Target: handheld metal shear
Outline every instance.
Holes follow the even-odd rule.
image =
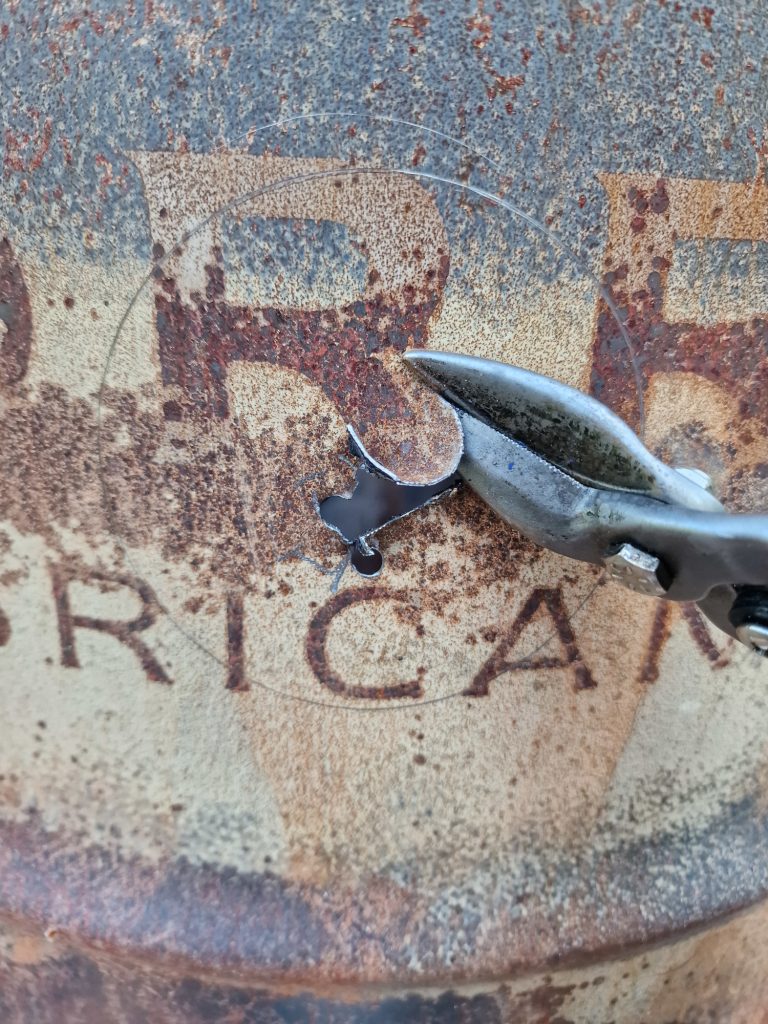
[[[768,655],[768,515],[729,514],[708,489],[709,479],[701,471],[668,467],[647,450],[626,423],[597,400],[555,380],[516,367],[475,357],[432,351],[411,351],[404,356],[411,366],[456,409],[464,435],[464,452],[457,474],[505,520],[534,541],[562,555],[606,567],[612,578],[636,591],[667,600],[692,602],[719,628],[764,655]]]

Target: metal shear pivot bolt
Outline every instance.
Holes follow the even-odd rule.
[[[643,594],[674,601],[694,601],[717,627],[763,655],[768,655],[768,516],[729,514],[711,493],[709,478],[699,470],[670,468],[650,453],[627,425],[600,402],[560,382],[509,365],[465,355],[414,350],[404,356],[412,367],[457,410],[464,436],[464,452],[457,474],[504,519],[534,541],[562,555],[607,567],[611,578]]]
[[[657,557],[639,549],[628,543],[623,543],[616,553],[606,555],[605,562],[609,578],[631,589],[648,596],[663,597],[669,588],[669,575]]]

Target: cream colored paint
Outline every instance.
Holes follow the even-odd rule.
[[[73,397],[96,399],[101,385],[106,363],[119,328],[122,342],[113,351],[111,371],[123,386],[136,391],[139,397],[143,387],[150,385],[154,388],[159,366],[153,334],[154,299],[152,293],[142,286],[150,267],[143,261],[135,259],[117,261],[110,266],[49,254],[44,257],[27,253],[22,261],[30,302],[34,336],[34,353],[25,383],[36,389],[43,383],[61,386]],[[123,323],[127,308],[133,301],[133,306]],[[72,299],[71,309],[65,305],[65,299]]]
[[[499,296],[491,271],[486,269],[489,278],[487,294],[483,288],[482,269],[476,293],[468,296],[449,291],[442,314],[430,338],[430,347],[448,351],[467,351],[482,357],[515,364],[583,389],[588,388],[591,363],[591,343],[596,306],[596,288],[586,279],[577,287],[575,283],[509,287]]]
[[[366,246],[369,269],[378,271],[380,279],[366,286],[365,293],[399,294],[406,284],[420,285],[425,267],[438,267],[441,252],[448,254],[448,238],[435,204],[414,179],[386,172],[354,174],[345,172],[339,161],[250,155],[234,152],[191,154],[135,152],[130,154],[144,178],[153,241],[168,253],[168,267],[172,270],[178,266],[172,248],[192,231],[196,250],[193,266],[179,264],[180,282],[189,292],[204,291],[205,281],[200,269],[212,255],[214,246],[221,245],[221,216],[327,220],[350,227],[358,242]],[[302,296],[292,292],[290,279],[285,281],[288,307],[303,306]],[[229,300],[237,303],[244,289],[228,293]],[[422,259],[409,258],[416,247],[424,250]]]

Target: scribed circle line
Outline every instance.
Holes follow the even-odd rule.
[[[541,220],[506,201],[499,195],[486,192],[478,187],[463,183],[454,183],[489,198],[526,222],[546,237],[552,245],[568,255],[574,262],[595,284],[614,317],[629,355],[635,382],[639,424],[637,432],[642,440],[645,434],[645,406],[642,376],[629,333],[611,293],[586,264],[579,253]],[[500,163],[485,153],[475,150],[464,141],[441,130],[391,115],[381,115],[349,110],[341,111],[321,111],[292,115],[258,126],[254,126],[234,138],[235,143],[246,138],[250,146],[255,135],[304,121],[322,118],[358,118],[370,121],[400,125],[412,128],[455,145],[488,164],[497,171],[500,176],[511,184],[513,179]],[[407,169],[402,168],[397,173],[414,174]],[[429,172],[422,172],[423,176],[430,177]]]
[[[121,333],[142,291],[152,279],[156,270],[163,267],[177,249],[188,241],[201,228],[211,223],[223,213],[260,197],[293,185],[342,176],[366,174],[388,176],[395,174],[449,186],[468,192],[501,208],[543,234],[551,246],[568,254],[593,281],[615,318],[627,347],[638,381],[639,372],[629,336],[609,292],[589,269],[582,266],[580,258],[553,233],[535,218],[500,196],[474,185],[430,172],[404,168],[397,169],[370,167],[342,167],[291,176],[244,194],[223,204],[182,235],[163,257],[156,261],[141,281],[118,324],[108,352],[98,392],[96,452],[98,469],[106,515],[110,529],[122,548],[124,556],[133,570],[137,569],[111,509],[104,471],[104,455],[102,441],[102,409],[108,375]],[[252,680],[260,687],[277,695],[323,707],[368,712],[396,711],[436,703],[462,696],[462,690],[428,699],[393,705],[375,705],[339,704],[291,693],[257,680]],[[158,605],[180,633],[221,667],[226,667],[225,663],[176,619],[156,595]],[[510,669],[534,656],[555,637],[554,631],[531,651],[510,665]],[[601,584],[597,581],[573,611],[575,617],[586,604]],[[642,416],[642,393],[638,386],[638,400]]]
[[[476,157],[483,160],[500,172],[501,176],[508,177],[501,164],[486,154],[474,149],[466,142],[441,130],[396,116],[372,114],[363,111],[345,110],[343,111],[317,111],[304,114],[291,115],[259,126],[253,126],[234,138],[234,143],[246,138],[250,144],[254,135],[273,129],[279,128],[305,120],[324,118],[361,118],[366,120],[399,125],[412,128],[456,145]]]

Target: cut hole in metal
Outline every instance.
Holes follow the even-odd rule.
[[[360,461],[356,468],[354,488],[349,494],[332,495],[316,503],[315,507],[324,524],[342,538],[349,548],[349,563],[361,575],[368,578],[378,576],[383,566],[383,555],[368,541],[372,535],[386,526],[456,490],[461,482],[455,469],[437,480],[427,484],[414,484],[401,481],[369,454],[352,426],[347,426],[351,451]]]
[[[367,551],[359,544],[354,544],[350,546],[350,563],[357,573],[367,578],[378,576],[383,566],[383,557],[380,551],[376,548],[371,547]]]

